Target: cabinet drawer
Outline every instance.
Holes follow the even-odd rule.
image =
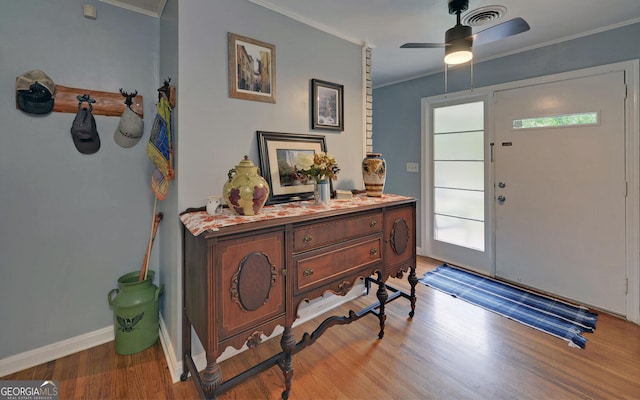
[[[339,219],[300,227],[294,230],[294,252],[308,250],[354,238],[368,235],[382,230],[382,213],[378,212],[355,217]]]
[[[296,295],[310,289],[336,281],[356,270],[381,261],[382,239],[378,234],[372,236],[317,251],[294,257],[295,276],[296,280],[294,291]]]

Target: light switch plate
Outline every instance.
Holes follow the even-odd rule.
[[[407,168],[407,172],[411,172],[418,173],[419,171],[419,163],[407,163],[406,170]]]

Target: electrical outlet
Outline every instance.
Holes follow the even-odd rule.
[[[419,171],[419,163],[407,163],[406,168],[407,172],[411,172],[418,173]]]

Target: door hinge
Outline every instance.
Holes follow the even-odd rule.
[[[281,273],[283,277],[286,277],[287,273],[287,269],[285,268],[283,269],[282,269]]]

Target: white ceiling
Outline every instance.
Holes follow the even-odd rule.
[[[444,32],[455,25],[455,15],[448,14],[448,0],[248,0],[254,3],[298,20],[358,44],[366,43],[373,48],[373,66],[372,70],[374,86],[379,86],[437,72],[443,69],[444,49],[399,49],[400,45],[409,42],[444,42]],[[473,29],[476,32],[516,17],[522,17],[530,24],[531,30],[508,38],[474,47],[474,58],[476,62],[557,42],[640,21],[640,0],[470,0],[469,9],[463,15],[484,6],[497,5],[506,7],[507,12],[501,19]],[[161,13],[166,0],[100,0],[112,3],[155,3],[150,8],[159,9]],[[640,42],[640,38],[629,39]]]

